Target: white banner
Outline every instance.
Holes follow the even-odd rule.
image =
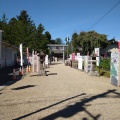
[[[95,48],[95,54],[98,56],[100,56],[100,48]]]
[[[95,48],[95,54],[97,55],[96,60],[97,60],[96,65],[99,66],[100,60],[100,48]]]
[[[82,70],[82,62],[83,60],[81,55],[79,58],[78,56],[78,69],[81,70]]]
[[[46,55],[45,58],[45,65],[48,65],[48,55]]]
[[[22,48],[22,44],[20,44],[19,48],[21,60],[20,61],[20,65],[23,66],[23,57]]]

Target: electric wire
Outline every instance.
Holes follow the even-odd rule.
[[[97,24],[108,14],[120,3],[120,1],[118,1],[109,11],[105,14],[95,23],[87,30],[89,30],[95,26]]]

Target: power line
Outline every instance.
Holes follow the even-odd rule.
[[[109,13],[120,3],[120,1],[118,1],[109,11],[105,14],[94,24],[87,30],[89,30],[97,24]]]

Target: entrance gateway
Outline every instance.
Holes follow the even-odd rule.
[[[58,57],[56,58],[60,59],[62,58],[63,62],[65,62],[65,50],[67,53],[67,49],[68,45],[60,44],[47,44],[48,47],[50,51],[50,60],[53,55],[51,53],[53,52],[54,53],[54,57]]]

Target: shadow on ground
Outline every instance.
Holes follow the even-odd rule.
[[[62,64],[64,63],[55,62],[52,62],[51,65],[55,65]]]
[[[13,67],[8,67],[0,69],[0,84],[1,86],[5,84],[7,86],[12,84],[16,82],[22,78],[24,76],[21,75],[20,77],[19,72],[19,68],[21,67],[17,66],[11,66]],[[15,73],[16,79],[13,80],[13,69],[15,69]],[[25,70],[25,67],[24,68]]]
[[[24,115],[14,119],[14,120],[19,119],[27,118],[27,117],[40,112],[50,108],[54,106],[56,106],[63,103],[63,102],[68,101],[75,98],[82,96],[84,96],[84,99],[80,99],[80,101],[75,103],[74,105],[71,105],[62,109],[61,110],[49,115],[39,119],[40,120],[54,120],[60,117],[67,118],[69,118],[76,114],[80,112],[84,112],[88,115],[85,116],[89,116],[89,118],[85,117],[81,119],[84,120],[88,120],[90,118],[93,120],[98,120],[98,118],[102,116],[100,113],[96,115],[93,115],[92,112],[87,110],[87,107],[91,105],[89,104],[88,106],[88,103],[94,100],[101,98],[109,98],[112,96],[109,96],[109,93],[113,93],[114,95],[114,97],[119,97],[120,99],[120,93],[117,93],[115,89],[111,90],[108,90],[108,91],[101,94],[95,95],[96,96],[92,96],[88,97],[83,95],[87,95],[85,93],[75,96],[74,96],[70,98],[68,98],[59,102],[53,104],[43,108],[41,108],[35,111]]]
[[[14,88],[11,90],[20,90],[29,88],[37,86],[35,85],[25,85],[27,86],[16,87],[18,88]]]

